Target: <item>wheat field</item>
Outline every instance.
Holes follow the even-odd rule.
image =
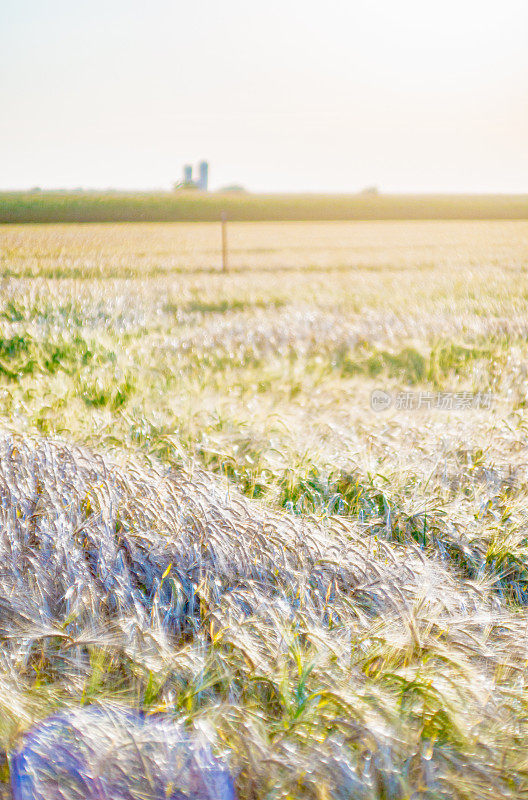
[[[528,610],[528,221],[419,221],[228,223],[229,273],[221,272],[220,229],[215,223],[0,225],[0,639],[0,779],[8,785],[10,760],[23,731],[55,709],[112,701],[207,728],[212,747],[229,762],[240,800],[292,798],[382,800],[528,797]],[[389,407],[372,407],[377,392]]]

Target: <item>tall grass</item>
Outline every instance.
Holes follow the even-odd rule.
[[[525,618],[497,600],[486,583],[463,580],[408,542],[403,548],[387,542],[358,523],[285,517],[244,498],[194,466],[176,471],[130,461],[123,467],[100,455],[59,442],[7,436],[0,441],[2,658],[1,663],[0,732],[3,748],[11,749],[17,733],[36,719],[65,704],[88,704],[111,698],[150,712],[173,714],[193,725],[207,720],[217,747],[228,751],[240,796],[405,798],[420,790],[425,796],[490,797],[494,794],[522,796],[528,773],[521,749],[527,733],[522,676],[528,653]]]

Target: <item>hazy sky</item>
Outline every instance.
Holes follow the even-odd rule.
[[[485,191],[528,192],[528,0],[211,0],[0,0],[0,187],[167,187],[180,178],[182,163],[210,160],[212,188],[236,181],[255,191],[354,191],[372,183],[387,191]]]

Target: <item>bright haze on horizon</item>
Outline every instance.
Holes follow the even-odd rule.
[[[2,0],[0,7],[0,188],[61,187],[168,188],[181,177],[182,164],[206,158],[211,164],[211,188],[237,183],[253,191],[353,192],[374,184],[383,191],[528,192],[528,3],[524,0],[445,0],[441,2],[378,0],[290,0],[246,1],[93,0],[85,3],[62,0]]]

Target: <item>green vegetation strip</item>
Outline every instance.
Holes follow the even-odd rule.
[[[61,222],[126,222],[217,221],[224,210],[232,221],[329,220],[482,219],[528,219],[528,195],[329,195],[307,194],[264,195],[240,193],[156,192],[129,193],[123,192],[60,192],[35,191],[0,193],[0,223]]]

